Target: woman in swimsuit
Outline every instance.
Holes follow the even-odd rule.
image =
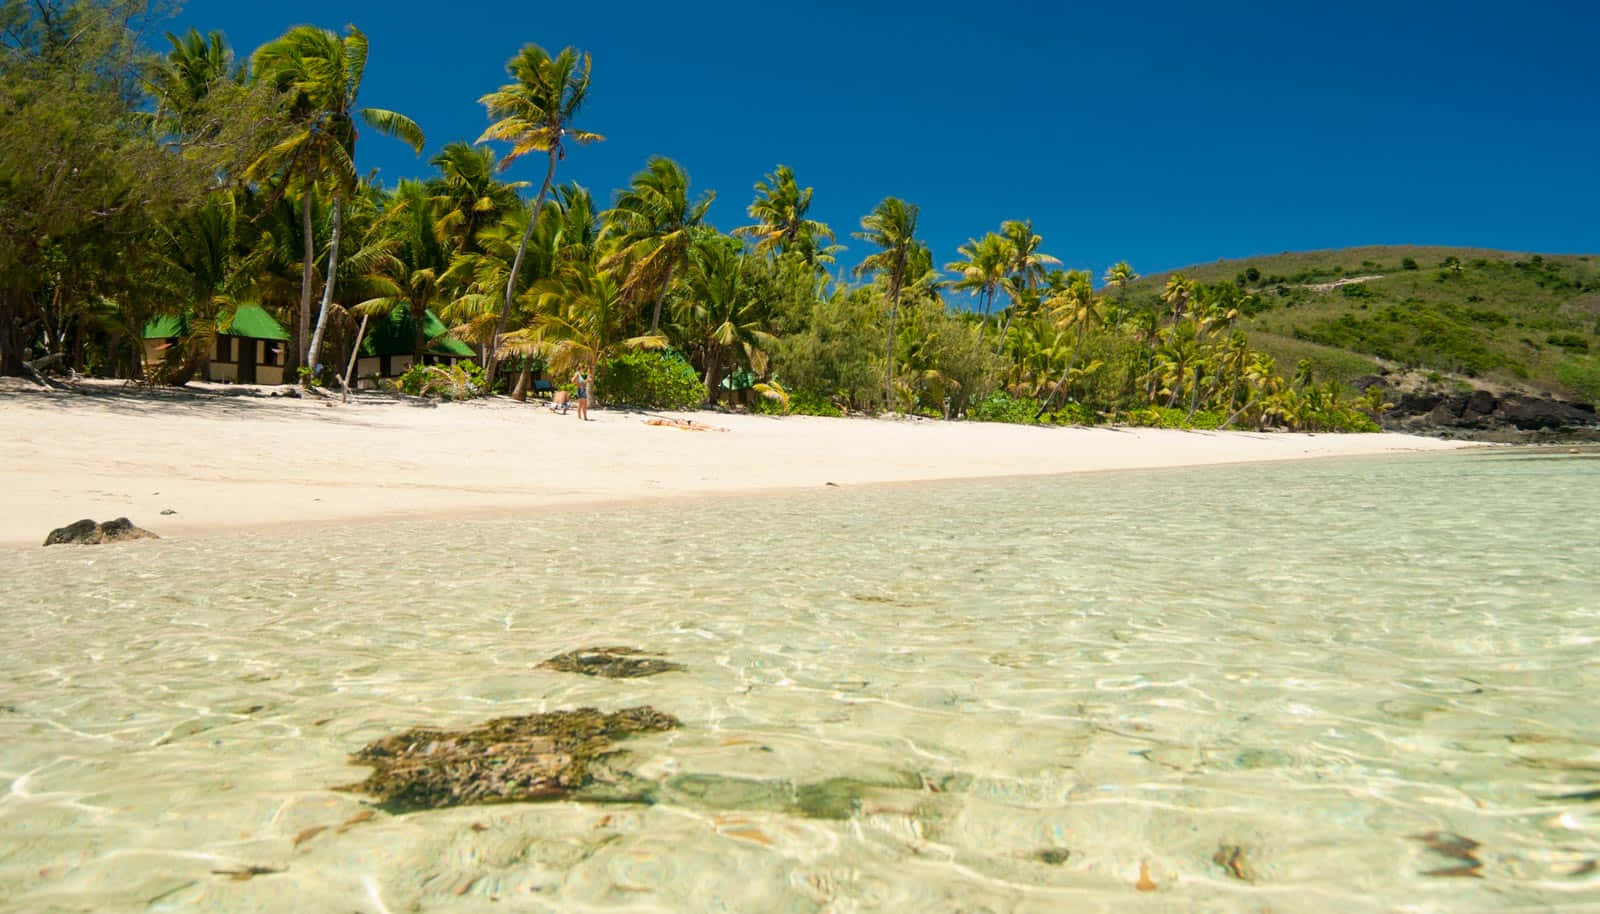
[[[580,366],[571,378],[576,388],[577,410],[578,418],[583,421],[588,421],[588,408],[591,396],[592,380],[592,375]]]

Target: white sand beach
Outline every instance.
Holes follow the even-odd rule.
[[[1464,447],[1460,442],[1392,434],[1355,435],[1029,427],[926,420],[833,419],[709,413],[653,414],[597,409],[590,423],[550,411],[543,403],[496,401],[432,404],[369,395],[345,405],[312,398],[241,396],[217,385],[156,392],[94,382],[69,393],[9,382],[0,392],[0,545],[39,545],[50,530],[84,517],[105,521],[123,515],[163,536],[287,524],[407,516],[511,513],[551,506],[652,498],[859,486],[868,484],[1435,451]],[[648,423],[658,417],[717,427],[704,432]]]

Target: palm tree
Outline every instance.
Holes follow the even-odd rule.
[[[705,355],[705,383],[708,403],[715,405],[719,396],[725,357],[730,351],[741,353],[753,371],[760,374],[766,371],[766,353],[776,341],[760,302],[746,287],[744,280],[744,257],[724,236],[716,236],[690,249],[684,284],[693,323],[698,329]]]
[[[893,400],[893,385],[895,325],[902,285],[907,275],[908,260],[918,244],[915,238],[919,208],[894,197],[882,200],[873,211],[861,219],[861,231],[854,233],[856,237],[878,246],[880,250],[864,259],[855,269],[856,276],[879,274],[885,278],[889,312],[884,389],[886,411]]]
[[[510,268],[499,324],[490,338],[486,379],[492,389],[497,364],[496,346],[513,306],[515,288],[529,239],[552,183],[557,162],[565,157],[567,140],[582,145],[603,140],[600,134],[574,129],[570,125],[584,102],[589,86],[591,57],[568,46],[553,58],[541,47],[530,43],[508,62],[508,71],[515,81],[481,98],[491,118],[498,118],[476,141],[500,140],[513,144],[499,164],[502,170],[524,154],[543,151],[548,157],[547,171],[533,206],[533,214]]]
[[[1196,288],[1196,284],[1182,273],[1174,273],[1169,277],[1162,293],[1162,299],[1172,309],[1174,322],[1181,320],[1187,306]]]
[[[1145,375],[1148,380],[1146,388],[1146,400],[1153,403],[1155,381],[1154,364],[1158,348],[1161,342],[1162,332],[1160,315],[1155,310],[1141,310],[1136,313],[1130,321],[1135,339],[1147,352]]]
[[[1139,276],[1126,261],[1120,261],[1108,269],[1104,276],[1104,281],[1108,284],[1117,286],[1119,291],[1119,298],[1125,298],[1127,286]]]
[[[791,169],[782,164],[755,185],[756,197],[746,211],[757,224],[734,229],[732,235],[756,239],[755,250],[761,254],[781,254],[797,251],[810,266],[831,260],[831,244],[819,249],[819,243],[831,242],[835,235],[825,223],[807,218],[813,194],[813,187],[800,188]]]
[[[498,163],[492,150],[454,141],[446,146],[429,163],[439,171],[439,176],[428,183],[439,216],[434,228],[436,234],[454,250],[474,250],[478,232],[521,204],[516,192],[527,186],[526,182],[502,182],[495,177]]]
[[[532,325],[506,334],[505,343],[508,352],[525,356],[542,356],[556,375],[581,367],[592,373],[620,350],[659,349],[668,345],[664,336],[653,334],[629,338],[623,336],[631,311],[616,271],[599,267],[590,259],[567,264],[560,274],[537,282],[534,289],[538,299],[537,314]]]
[[[1155,370],[1168,395],[1167,408],[1173,407],[1181,393],[1191,371],[1197,367],[1201,357],[1195,326],[1191,323],[1183,323],[1174,327],[1157,353],[1157,363]]]
[[[176,132],[183,133],[193,125],[191,120],[197,106],[207,98],[216,85],[235,76],[234,56],[221,31],[212,31],[204,35],[192,28],[182,37],[169,32],[165,36],[172,46],[167,56],[151,67],[147,79],[148,87],[157,100],[156,121],[170,124]]]
[[[710,190],[697,201],[690,203],[688,174],[679,164],[659,155],[649,161],[645,170],[634,175],[627,190],[620,192],[613,209],[606,213],[606,235],[617,238],[619,248],[601,265],[608,268],[628,263],[624,292],[630,301],[637,302],[647,294],[655,300],[649,334],[659,333],[662,304],[674,272],[686,255],[696,231],[703,226],[706,213],[716,194]]]
[[[368,40],[357,28],[348,25],[345,36],[310,26],[299,26],[258,50],[253,61],[257,78],[274,85],[286,96],[293,125],[288,136],[257,159],[246,173],[249,178],[278,173],[287,181],[298,181],[302,189],[306,257],[303,266],[299,324],[302,334],[308,321],[312,278],[311,189],[319,183],[326,185],[332,202],[332,230],[322,305],[306,357],[306,364],[316,367],[334,289],[342,224],[341,202],[359,184],[355,165],[356,117],[380,133],[401,139],[419,153],[425,141],[421,130],[411,119],[391,110],[356,107],[368,54]]]
[[[1057,393],[1063,389],[1080,353],[1086,331],[1092,327],[1099,327],[1105,322],[1101,299],[1095,295],[1089,275],[1075,272],[1073,279],[1064,294],[1047,302],[1056,318],[1056,326],[1063,330],[1076,328],[1076,342],[1061,377],[1035,416],[1036,420],[1045,413],[1053,402]]]
[[[1036,289],[1039,282],[1046,274],[1046,265],[1060,265],[1060,260],[1050,255],[1040,253],[1038,249],[1043,239],[1033,232],[1031,220],[1009,220],[1002,223],[1001,232],[1008,254],[1007,275],[1002,283],[1012,302],[1013,315],[1017,306],[1026,295]],[[1002,328],[997,353],[1003,349],[1011,319],[1010,315]]]
[[[995,296],[1009,268],[1009,252],[1005,239],[991,231],[980,240],[971,239],[957,250],[965,259],[946,264],[945,269],[959,274],[961,278],[952,285],[954,289],[976,293],[982,307],[983,322],[980,326],[980,338],[986,325]]]
[[[376,227],[383,241],[366,276],[370,290],[378,293],[355,307],[361,315],[389,314],[398,309],[407,309],[414,326],[412,364],[421,365],[428,342],[425,332],[426,313],[442,295],[441,280],[448,266],[448,251],[435,229],[439,219],[439,199],[421,182],[407,180],[399,183]],[[357,349],[361,343],[358,332]]]

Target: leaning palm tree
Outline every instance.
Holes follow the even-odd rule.
[[[1076,342],[1060,379],[1036,414],[1035,419],[1043,415],[1053,403],[1057,393],[1063,389],[1081,351],[1086,331],[1091,328],[1100,326],[1105,322],[1101,299],[1095,295],[1088,274],[1077,273],[1064,294],[1047,302],[1056,319],[1056,326],[1063,330],[1076,328]]]
[[[1043,239],[1033,232],[1031,220],[1006,220],[1001,227],[1001,235],[1004,240],[1008,255],[1007,275],[1003,280],[1003,285],[1012,303],[1014,313],[1018,304],[1033,291],[1044,277],[1047,265],[1058,265],[1062,262],[1053,256],[1038,251]],[[1002,328],[997,354],[1004,349],[1006,333],[1009,328],[1009,317],[1006,326]]]
[[[490,149],[471,146],[461,141],[447,144],[429,163],[440,172],[428,185],[439,213],[434,232],[454,250],[475,250],[477,235],[482,228],[496,222],[507,212],[519,206],[518,191],[527,186],[526,182],[505,182],[497,179],[498,161]]]
[[[192,27],[185,35],[179,36],[169,32],[166,37],[172,47],[167,56],[152,64],[146,76],[147,86],[157,102],[156,121],[180,134],[192,126],[192,115],[217,85],[234,77],[237,72],[234,62],[234,56],[221,31],[212,31],[204,35]]]
[[[481,98],[491,118],[498,118],[479,136],[478,143],[496,139],[513,145],[499,163],[502,170],[521,156],[534,152],[546,152],[549,165],[533,206],[533,216],[520,243],[507,280],[499,323],[490,339],[486,379],[491,389],[496,372],[498,339],[513,308],[515,288],[529,240],[550,189],[558,160],[565,158],[567,140],[582,145],[603,140],[600,134],[579,130],[570,126],[586,98],[590,81],[591,57],[568,46],[553,58],[537,44],[528,44],[506,65],[514,81]]]
[[[886,411],[893,401],[893,376],[895,360],[895,324],[902,286],[907,276],[908,260],[919,244],[915,238],[919,210],[917,206],[889,196],[879,203],[872,212],[861,219],[861,231],[854,233],[856,237],[876,245],[880,250],[864,259],[855,269],[856,276],[879,274],[885,279],[889,311],[884,387]]]
[[[813,187],[800,188],[791,169],[779,164],[774,171],[755,185],[757,196],[747,209],[756,224],[734,229],[732,235],[756,239],[755,250],[761,254],[781,254],[796,250],[814,266],[822,258],[832,259],[825,248],[819,250],[819,242],[825,244],[833,240],[833,232],[825,223],[807,218],[813,194]]]
[[[982,308],[982,323],[980,327],[980,338],[987,323],[994,299],[1008,270],[1010,257],[1005,239],[991,231],[981,239],[971,239],[957,250],[966,259],[948,263],[944,269],[956,272],[961,278],[951,285],[953,289],[976,293]]]
[[[428,341],[425,331],[427,313],[443,296],[441,280],[448,266],[448,251],[435,230],[440,208],[437,197],[421,182],[405,180],[399,184],[375,227],[380,241],[364,277],[369,291],[376,294],[355,306],[355,311],[363,316],[389,315],[400,309],[409,313],[413,326],[412,365],[422,365]],[[358,349],[361,343],[359,331],[355,344]]]
[[[253,63],[257,78],[277,87],[286,97],[292,125],[289,135],[255,160],[245,174],[252,179],[278,174],[287,182],[298,183],[304,195],[304,231],[307,255],[303,266],[299,325],[303,334],[308,321],[312,279],[312,252],[311,190],[319,184],[326,187],[332,203],[332,232],[321,308],[304,364],[316,366],[334,292],[342,224],[341,202],[356,190],[359,180],[354,161],[357,117],[380,133],[403,140],[419,153],[425,141],[421,130],[413,120],[391,110],[356,106],[368,55],[368,40],[357,28],[348,25],[345,36],[310,26],[299,26],[255,52]]]
[[[770,317],[758,296],[752,294],[745,282],[745,257],[731,241],[723,236],[713,236],[690,250],[684,284],[689,313],[687,323],[694,329],[704,356],[707,402],[714,406],[718,399],[728,354],[741,355],[756,374],[766,373],[767,355],[777,340],[770,331]]]
[[[655,300],[649,334],[659,333],[662,304],[674,273],[687,254],[696,231],[700,229],[716,193],[707,191],[698,201],[690,202],[689,175],[679,164],[666,157],[652,157],[645,170],[633,176],[628,189],[619,193],[614,207],[605,214],[605,236],[617,239],[617,248],[602,264],[607,270],[627,264],[624,294],[635,303],[650,295]]]
[[[603,363],[623,350],[662,349],[668,344],[666,338],[656,333],[631,338],[623,336],[632,310],[627,301],[617,271],[600,268],[590,259],[567,264],[559,275],[540,280],[534,287],[538,312],[530,325],[505,335],[506,350],[514,354],[543,357],[557,376],[580,367],[592,374]]]
[[[1181,272],[1172,274],[1168,279],[1161,295],[1162,299],[1172,310],[1174,322],[1180,321],[1196,289],[1196,283]]]
[[[1104,276],[1104,281],[1108,284],[1117,286],[1119,291],[1119,298],[1125,298],[1128,285],[1139,276],[1126,261],[1121,261],[1108,268]]]

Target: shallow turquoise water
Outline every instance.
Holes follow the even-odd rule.
[[[349,911],[785,911],[1457,911],[1600,910],[1600,610],[1600,460],[1501,452],[942,484],[552,512],[499,522],[372,524],[311,532],[26,551],[0,556],[0,623],[0,910]],[[626,743],[628,765],[659,786],[655,805],[519,804],[350,820],[367,810],[360,797],[327,789],[365,776],[345,755],[369,741],[414,725],[469,726],[494,716],[585,705],[610,709],[644,703],[676,714],[684,728]],[[659,649],[690,669],[642,680],[602,681],[534,668],[551,654],[598,643]],[[822,817],[799,814],[783,798],[835,792]],[[282,870],[241,881],[213,871],[251,866]]]

